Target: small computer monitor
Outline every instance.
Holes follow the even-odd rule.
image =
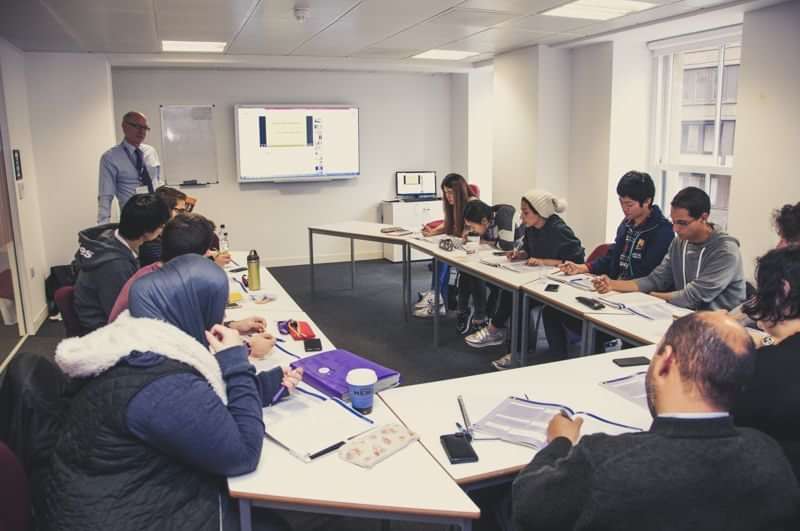
[[[396,172],[396,191],[397,197],[401,199],[408,198],[421,198],[436,197],[437,190],[436,175],[436,171],[404,171],[402,172]]]

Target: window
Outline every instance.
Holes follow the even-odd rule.
[[[663,209],[667,212],[671,198],[681,189],[687,186],[696,186],[705,190],[712,199],[711,220],[723,228],[727,227],[730,184],[734,174],[734,152],[736,121],[736,109],[741,49],[741,33],[738,27],[708,33],[704,35],[651,43],[654,56],[654,86],[652,142],[653,175],[660,177],[659,198]]]

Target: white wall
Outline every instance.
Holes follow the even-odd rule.
[[[732,179],[731,190],[729,232],[741,240],[746,275],[752,276],[755,258],[775,245],[777,238],[770,224],[770,215],[772,210],[786,203],[800,202],[800,59],[800,2],[794,1],[748,13],[744,16],[742,55],[738,91],[737,119],[735,145],[735,173]]]
[[[524,192],[534,186],[537,168],[539,64],[539,51],[537,47],[529,47],[498,55],[495,59],[493,95],[494,102],[493,141],[493,199],[495,203],[503,203],[517,205]]]
[[[572,77],[570,51],[565,49],[555,49],[545,46],[539,46],[538,125],[538,132],[536,146],[538,152],[535,187],[549,191],[558,197],[566,197],[568,190],[571,114]],[[569,222],[573,214],[573,208],[568,208],[563,217]]]
[[[38,190],[37,167],[31,132],[29,99],[27,92],[25,55],[0,37],[0,125],[4,144],[3,149],[7,175],[12,179],[14,174],[10,154],[13,149],[18,149],[21,155],[23,174],[23,179],[10,187],[11,207],[19,222],[14,228],[17,256],[21,273],[20,281],[24,296],[25,324],[28,333],[33,333],[47,316],[47,311],[44,287],[44,280],[48,273],[43,242],[43,234]]]
[[[616,192],[616,186],[620,177],[630,170],[648,171],[651,105],[651,87],[652,55],[645,43],[639,40],[628,40],[621,38],[613,41],[613,54],[611,84],[610,134],[609,143],[609,170],[607,178],[607,201],[605,227],[605,239],[601,242],[589,242],[588,250],[600,243],[613,241],[618,226],[623,217]],[[658,177],[653,175],[657,185]]]
[[[70,263],[77,247],[77,231],[96,224],[97,214],[98,171],[100,155],[116,142],[110,68],[104,56],[91,54],[27,53],[25,57],[33,144],[36,155],[43,226],[47,228],[44,235],[47,261],[50,266]]]
[[[468,170],[469,166],[468,155],[468,132],[469,122],[468,118],[469,106],[469,79],[467,74],[450,74],[451,80],[451,102],[450,106],[451,124],[451,160],[450,171],[460,174],[471,181]],[[440,183],[444,175],[437,175]]]
[[[469,74],[468,103],[468,171],[469,181],[478,185],[481,191],[481,199],[488,204],[493,204],[493,140],[494,106],[493,97],[494,69],[492,65],[476,69]]]
[[[445,74],[225,70],[112,69],[115,115],[117,122],[126,111],[136,109],[148,115],[152,129],[147,141],[161,151],[159,104],[216,103],[215,120],[220,184],[184,190],[199,199],[198,211],[229,228],[233,248],[257,248],[267,266],[306,263],[308,254],[307,226],[354,219],[377,222],[380,201],[394,197],[394,171],[408,169],[433,169],[443,176],[451,169],[451,78]],[[233,107],[236,103],[263,103],[354,104],[360,107],[361,175],[353,180],[317,183],[240,185],[236,182]],[[319,237],[315,241],[315,260],[345,260],[349,255],[349,243],[344,239]],[[382,256],[380,245],[357,241],[355,249],[361,258]]]
[[[568,193],[570,225],[581,240],[588,254],[596,245],[605,241],[606,220],[608,209],[609,156],[611,125],[612,76],[613,64],[613,47],[611,43],[600,43],[572,49],[572,77],[571,114]]]

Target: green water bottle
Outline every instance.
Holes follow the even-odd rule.
[[[248,286],[250,290],[255,291],[260,290],[260,259],[256,250],[251,250],[247,257],[248,279]]]

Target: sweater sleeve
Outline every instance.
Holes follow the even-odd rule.
[[[636,280],[639,291],[646,292],[656,291],[661,292],[671,290],[674,288],[672,269],[672,261],[671,257],[673,248],[679,241],[677,238],[672,241],[667,252],[659,265],[647,276]]]
[[[717,251],[702,264],[702,270],[700,276],[687,284],[684,288],[674,293],[671,303],[677,306],[694,309],[704,309],[725,290],[736,277],[739,270],[738,266],[739,260],[738,247],[731,242]]]
[[[580,264],[584,263],[585,257],[585,252],[580,241],[571,229],[565,225],[564,225],[560,231],[559,236],[561,240],[555,257],[560,260],[569,261]]]
[[[590,495],[591,475],[591,465],[582,451],[573,447],[568,439],[560,437],[554,440],[545,448],[538,452],[534,458],[520,473],[514,481],[512,487],[512,516],[515,529],[573,529],[581,511]]]
[[[239,475],[253,471],[259,462],[264,435],[261,400],[254,368],[248,362],[246,349],[242,347],[231,347],[216,354],[226,386],[228,401],[227,407],[213,391],[207,381],[194,374],[183,373],[161,377],[144,387],[130,402],[127,409],[127,424],[132,433],[148,444],[191,465],[221,476]]]
[[[280,367],[276,367],[267,371],[263,371],[257,374],[257,380],[262,407],[266,407],[273,404],[272,400],[282,385],[283,375],[283,369]],[[287,397],[284,393],[277,401]]]
[[[126,282],[137,271],[137,264],[127,260],[116,260],[103,269],[103,277],[102,282],[96,282],[98,301],[106,317],[110,316],[115,303]]]

